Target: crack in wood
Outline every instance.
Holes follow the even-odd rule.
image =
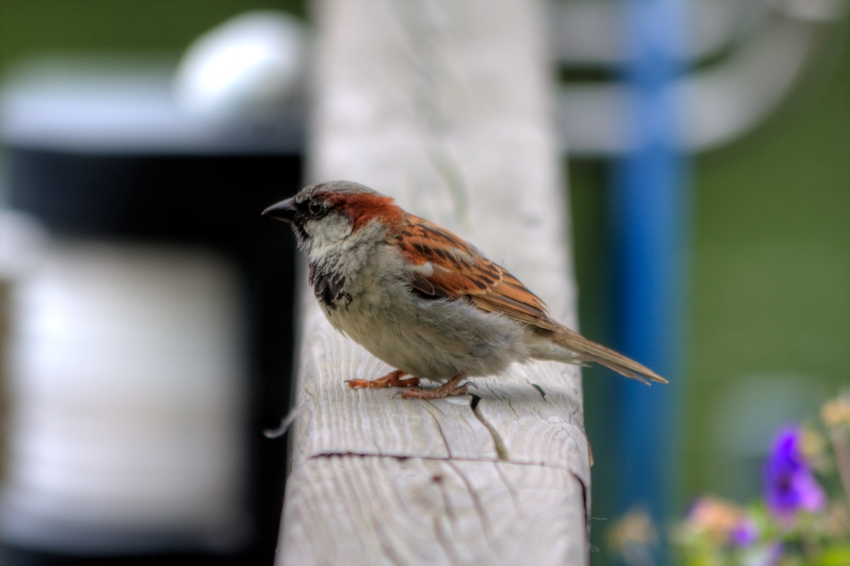
[[[591,514],[589,491],[588,487],[584,480],[577,474],[573,472],[570,472],[573,477],[578,481],[582,489],[582,498],[584,510],[585,538],[586,558],[586,562],[590,563],[590,551],[591,547],[590,536],[590,512]]]
[[[543,388],[539,385],[530,381],[528,381],[529,384],[537,390],[543,400],[546,401],[546,393]]]
[[[443,441],[448,458],[449,460],[453,457],[451,449],[447,438],[440,423],[440,419],[435,415],[429,411],[429,413],[433,418],[438,431]],[[435,408],[437,412],[444,416],[446,415],[439,409],[430,404],[427,405]]]
[[[479,408],[481,397],[471,394],[472,400],[470,404],[472,410],[477,419],[480,421],[489,432],[493,440],[495,449],[499,460],[506,461],[510,460],[507,448],[495,427],[488,421]]]
[[[466,457],[446,457],[424,456],[370,453],[346,451],[331,451],[314,454],[306,458],[298,467],[302,466],[308,461],[326,458],[342,458],[346,457],[359,458],[391,458],[401,462],[411,459],[416,459],[424,461],[453,462],[481,462],[496,463],[502,461],[506,463],[519,466],[540,467],[550,469],[563,471],[572,475],[577,475],[576,471],[569,467],[554,465],[543,462],[535,462],[519,461],[507,459],[474,458]]]

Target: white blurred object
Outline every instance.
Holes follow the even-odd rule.
[[[578,67],[599,65],[618,66],[626,64],[632,56],[623,29],[625,23],[624,4],[618,0],[568,0],[549,2],[549,15],[550,35],[554,50],[560,63]],[[746,34],[750,23],[758,20],[769,8],[769,4],[763,0],[690,0],[685,16],[688,28],[687,39],[683,55],[688,61],[696,61],[711,56]]]
[[[5,541],[54,551],[86,553],[231,548],[240,543],[246,533],[247,519],[244,498],[244,407],[247,372],[243,353],[237,274],[223,259],[204,251],[127,245],[66,242],[54,245],[39,270],[20,284],[15,294],[9,368],[12,408],[9,460],[0,503],[0,532]]]
[[[46,231],[37,220],[25,214],[3,209],[0,213],[0,280],[13,281],[25,276],[37,268],[43,258],[46,249],[48,238]]]
[[[846,14],[848,0],[701,0],[688,3],[691,30],[686,59],[696,60],[729,47],[735,47],[721,62],[687,73],[672,84],[670,98],[679,102],[680,124],[679,143],[682,151],[697,152],[710,150],[731,142],[753,130],[778,108],[802,77],[818,51],[819,39],[827,25],[835,25]],[[633,92],[627,83],[610,81],[567,84],[559,88],[557,111],[558,125],[565,148],[571,156],[606,157],[633,151],[638,144],[629,127],[630,102]],[[629,56],[621,34],[622,5],[613,1],[572,0],[558,4],[552,19],[562,29],[555,35],[558,61],[579,66],[594,64],[624,64]]]
[[[847,0],[786,0],[779,6],[790,17],[802,20],[807,20],[815,22],[828,22],[837,20],[844,17],[847,13],[848,9],[848,5]]]
[[[306,34],[303,24],[297,19],[282,12],[268,11],[254,11],[235,17],[201,36],[189,47],[178,68],[174,80],[174,91],[178,104],[187,111],[213,117],[277,108],[293,100],[302,86],[307,55]]]
[[[220,119],[188,112],[176,103],[174,93],[174,65],[172,61],[146,57],[85,56],[38,57],[22,62],[4,75],[0,91],[0,142],[9,147],[77,153],[95,153],[103,155],[261,155],[302,154],[304,145],[304,107],[299,101],[273,111]]]

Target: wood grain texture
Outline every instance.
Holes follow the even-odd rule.
[[[310,292],[302,293],[300,361],[292,471],[287,483],[279,564],[581,564],[587,560],[586,526],[589,480],[588,446],[583,429],[579,369],[554,363],[515,365],[502,375],[475,379],[475,395],[427,402],[400,400],[393,390],[349,390],[344,379],[377,377],[393,370],[329,327]],[[317,35],[310,153],[311,180],[349,179],[395,197],[404,208],[455,231],[512,272],[549,305],[555,318],[574,328],[575,293],[567,244],[561,162],[551,116],[551,85],[542,0],[320,0],[313,3]]]
[[[296,469],[291,479],[300,485],[288,503],[285,518],[291,526],[285,541],[287,564],[579,564],[585,560],[583,549],[574,543],[575,525],[583,523],[583,509],[574,503],[581,498],[582,489],[567,470],[538,466],[525,466],[502,462],[476,462],[412,458],[403,460],[385,457],[337,457],[311,461]],[[314,544],[317,535],[309,529],[319,526],[326,538],[344,539],[345,544]],[[545,528],[541,528],[541,516],[546,518]],[[378,485],[375,478],[386,480]]]

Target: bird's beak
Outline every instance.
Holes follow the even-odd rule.
[[[293,223],[296,211],[294,197],[293,197],[277,203],[265,209],[261,214],[286,222]]]

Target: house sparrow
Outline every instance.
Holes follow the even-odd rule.
[[[403,211],[392,199],[362,185],[344,180],[309,185],[293,197],[268,207],[262,214],[290,223],[296,236],[298,247],[307,254],[310,284],[330,324],[397,370],[375,380],[352,379],[347,382],[351,388],[409,387],[402,398],[432,399],[467,394],[468,384],[460,384],[465,377],[499,374],[515,361],[552,360],[571,364],[600,363],[626,376],[644,381],[668,382],[645,366],[587,339],[550,318],[545,304],[505,269],[487,259],[469,243],[441,227]],[[420,377],[446,382],[435,389],[425,390],[418,387]]]

